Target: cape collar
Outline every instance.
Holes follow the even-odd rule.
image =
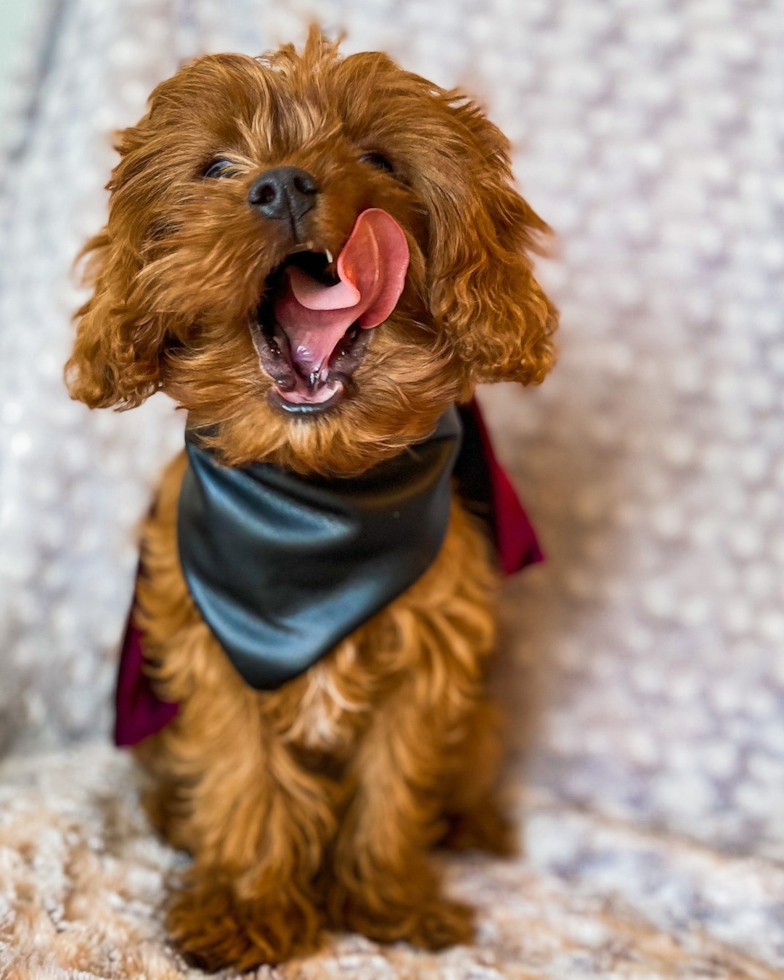
[[[431,437],[354,478],[304,477],[272,464],[260,463],[241,468],[223,466],[210,451],[199,444],[197,432],[185,432],[189,463],[179,499],[178,538],[181,566],[196,606],[243,679],[255,689],[272,690],[301,674],[415,582],[433,562],[445,538],[450,514],[452,476],[461,441],[461,421],[455,407],[444,413]]]

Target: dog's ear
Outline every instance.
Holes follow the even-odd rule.
[[[94,269],[95,282],[93,294],[77,313],[77,336],[72,354],[66,365],[66,379],[71,396],[92,408],[117,407],[122,409],[136,407],[157,390],[161,376],[161,364],[165,347],[165,329],[159,317],[141,317],[136,315],[129,301],[137,268],[132,256],[124,255],[124,247],[115,241],[107,228],[89,242],[85,250]]]
[[[547,225],[535,214],[513,187],[508,140],[475,105],[453,93],[446,93],[450,111],[456,115],[464,134],[464,145],[441,157],[440,166],[448,168],[441,180],[430,185],[428,207],[430,220],[429,277],[431,311],[444,330],[453,337],[474,381],[517,381],[525,384],[541,382],[555,361],[551,337],[557,326],[557,313],[533,276],[529,254],[541,250],[540,240],[551,232]]]
[[[136,300],[144,236],[145,199],[140,179],[147,161],[148,115],[137,126],[122,132],[118,145],[122,159],[114,172],[108,188],[111,192],[109,218],[107,226],[87,243],[79,258],[86,258],[86,278],[93,286],[93,294],[76,314],[77,333],[74,348],[65,370],[66,382],[72,397],[92,407],[132,408],[140,404],[159,388],[166,345],[166,325],[162,316],[143,312],[143,304]]]

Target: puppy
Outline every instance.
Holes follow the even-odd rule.
[[[468,403],[478,382],[540,383],[552,365],[556,313],[533,278],[528,255],[547,228],[513,188],[507,140],[469,100],[401,69],[382,53],[345,56],[314,27],[302,52],[289,45],[261,59],[229,54],[201,57],[155,89],[146,115],[120,137],[107,226],[85,246],[94,293],[77,314],[77,337],[66,372],[72,396],[92,407],[133,408],[161,389],[188,412],[188,451],[168,466],[144,531],[132,626],[141,637],[145,679],[176,717],[140,743],[136,754],[153,778],[146,809],[167,840],[193,854],[193,864],[170,904],[167,927],[187,957],[208,969],[275,963],[312,948],[324,926],[435,948],[472,939],[472,909],[444,897],[428,851],[437,843],[505,849],[504,823],[492,795],[500,757],[500,721],[484,687],[495,636],[493,606],[498,571],[482,526],[449,488],[457,442],[453,405]]]

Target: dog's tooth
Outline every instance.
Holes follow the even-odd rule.
[[[333,261],[333,256],[330,250],[329,249],[325,249],[325,254],[328,264],[331,264]]]
[[[320,379],[322,382],[326,382],[328,378],[329,370],[327,365],[322,370],[320,374]]]

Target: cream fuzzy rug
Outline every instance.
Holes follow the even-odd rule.
[[[450,891],[480,907],[478,944],[431,955],[400,944],[385,948],[353,935],[328,936],[322,953],[279,969],[260,969],[254,976],[295,980],[314,978],[493,980],[499,978],[567,980],[589,977],[650,979],[661,977],[771,980],[782,975],[784,956],[774,943],[775,896],[784,893],[784,873],[752,861],[717,857],[700,848],[640,834],[540,800],[528,807],[524,825],[528,859],[495,862],[477,857],[447,859]],[[187,968],[167,943],[160,921],[165,886],[185,860],[154,837],[139,809],[134,772],[127,755],[96,744],[66,753],[8,762],[0,772],[0,972],[3,980],[169,980],[203,975]]]

